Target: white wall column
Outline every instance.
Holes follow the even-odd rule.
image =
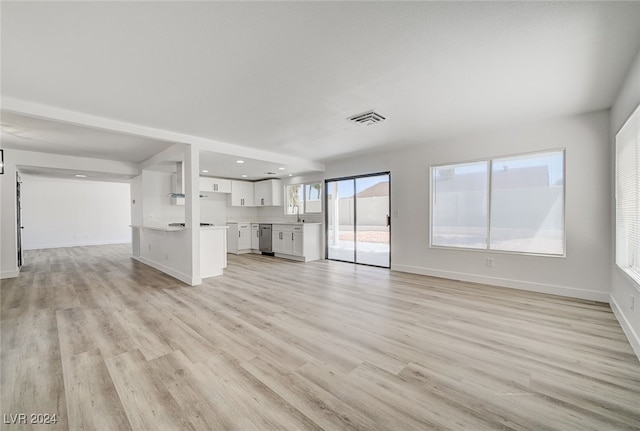
[[[185,145],[184,178],[183,178],[185,190],[185,222],[188,235],[187,245],[191,248],[187,251],[190,255],[190,268],[192,285],[197,285],[202,284],[200,262],[200,209],[199,186],[199,149],[192,145]]]

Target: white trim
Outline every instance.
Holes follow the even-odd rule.
[[[630,343],[632,348],[640,361],[640,336],[634,330],[632,326],[622,311],[621,307],[619,305],[616,301],[613,295],[610,295],[610,306],[622,329]]]
[[[306,257],[286,254],[274,252],[274,257],[282,258],[284,259],[297,261],[302,262],[306,262]]]
[[[140,262],[146,265],[150,266],[175,278],[183,282],[192,286],[198,285],[202,284],[202,278],[193,278],[187,275],[161,264],[141,256],[131,256],[131,258]]]
[[[228,253],[237,255],[248,254],[253,253],[255,251],[252,249],[241,249],[243,250],[238,250],[235,252],[226,252]],[[260,253],[261,253],[259,250],[257,251]]]
[[[20,268],[16,268],[18,269],[8,271],[4,271],[0,272],[0,279],[5,279],[14,278],[18,277],[20,272]]]
[[[94,241],[86,242],[68,243],[52,244],[36,245],[22,248],[26,251],[33,250],[47,249],[60,248],[77,247],[88,246],[109,245],[120,244],[131,244],[131,238],[119,240],[101,241]]]
[[[437,277],[491,285],[509,288],[563,296],[581,299],[590,300],[608,303],[610,296],[609,292],[601,292],[571,287],[523,281],[503,278],[482,276],[471,274],[404,265],[392,264],[391,269],[395,271],[404,272]]]

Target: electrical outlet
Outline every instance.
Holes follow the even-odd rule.
[[[151,244],[148,245],[148,250],[151,251]]]
[[[494,265],[494,259],[492,258],[486,258],[486,266],[489,267],[493,267]]]
[[[633,310],[634,310],[635,306],[635,298],[633,294],[632,293],[630,300],[630,309]]]

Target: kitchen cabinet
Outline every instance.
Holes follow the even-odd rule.
[[[273,224],[272,231],[273,251],[277,257],[282,257],[295,260],[304,261],[309,261],[321,259],[323,254],[322,248],[321,223],[306,223],[286,224]]]
[[[254,203],[256,207],[265,206],[282,206],[282,184],[281,180],[275,179],[271,179],[269,180],[259,181],[254,183]]]
[[[241,206],[250,207],[254,206],[254,186],[252,182],[245,181],[241,181],[231,180],[231,192],[229,202],[231,206]]]
[[[292,255],[293,250],[292,229],[291,225],[278,224],[272,226],[272,249],[275,254],[279,253],[283,254]]]
[[[200,273],[192,273],[190,255],[184,252],[183,246],[186,242],[187,235],[191,235],[186,228],[164,226],[160,227],[136,225],[132,225],[133,230],[132,241],[132,258],[191,285],[199,284],[198,279],[222,275],[223,269],[227,267],[227,251],[228,247],[227,236],[227,226],[200,226]]]
[[[199,177],[200,185],[200,191],[219,193],[231,193],[231,180],[218,178],[208,177]]]
[[[259,241],[259,236],[260,232],[259,228],[259,224],[255,223],[251,223],[251,249],[254,250],[259,250],[260,248]]]
[[[303,226],[295,225],[291,228],[293,229],[292,234],[292,255],[303,257],[303,234],[302,230]]]
[[[251,223],[228,223],[228,246],[227,250],[229,253],[240,254],[251,252],[252,241],[251,238]]]

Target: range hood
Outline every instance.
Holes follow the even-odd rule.
[[[184,178],[184,169],[183,162],[177,162],[176,174],[172,179],[172,192],[167,195],[175,201],[171,202],[176,205],[184,205],[184,198],[186,197],[184,187],[183,176]],[[199,197],[201,198],[209,196],[200,194]]]

